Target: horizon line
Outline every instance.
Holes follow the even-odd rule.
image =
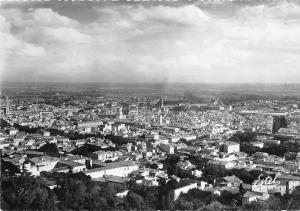
[[[39,84],[37,83],[44,84],[54,84],[52,83],[61,84],[122,84],[126,85],[141,84],[166,84],[164,85],[173,84],[212,84],[219,85],[217,84],[224,85],[232,85],[245,84],[249,85],[253,84],[266,85],[300,85],[300,82],[91,82],[93,81],[85,82],[72,82],[52,81],[37,81],[33,82],[27,81],[0,81],[0,86],[4,84],[10,84],[14,83],[25,84]]]

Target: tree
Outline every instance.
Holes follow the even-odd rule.
[[[9,126],[8,122],[3,119],[0,119],[0,128],[3,129],[5,127]]]
[[[202,207],[199,209],[196,210],[200,211],[224,211],[226,207],[220,203],[218,202],[213,202],[208,205],[203,207]]]
[[[143,197],[138,194],[134,193],[135,192],[130,191],[127,196],[127,200],[128,202],[131,207],[131,208],[135,208],[139,210],[141,210],[146,209],[146,205]]]
[[[220,196],[217,199],[219,202],[225,205],[235,205],[234,202],[238,200],[237,199],[241,198],[240,197],[239,194],[232,194],[231,192],[224,190],[226,191],[222,191]]]
[[[291,196],[290,201],[289,199],[287,210],[289,209],[290,210],[299,210],[300,208],[300,200],[299,202],[300,196],[300,186],[297,186],[292,193]]]
[[[270,209],[269,208],[269,207],[268,203],[267,203],[263,201],[255,201],[253,202],[252,202],[249,204],[244,205],[243,210],[248,211],[266,210]]]
[[[281,200],[279,196],[274,194],[275,195],[270,196],[270,197],[267,201],[270,210],[281,210]]]
[[[229,139],[236,142],[251,142],[256,140],[256,135],[257,137],[256,133],[250,132],[245,132],[243,133],[237,133],[233,135],[234,136]]]
[[[54,143],[47,143],[45,144],[39,148],[39,151],[43,152],[54,153],[59,153],[59,151],[57,145]]]
[[[68,209],[89,210],[93,209],[97,210],[102,209],[115,209],[117,201],[115,194],[117,194],[108,184],[94,181],[92,181],[90,177],[85,175],[85,174],[81,172],[79,173],[64,173],[48,175],[48,177],[52,177],[58,182],[58,187],[54,189],[61,206],[60,209],[63,210]]]
[[[20,176],[16,176],[4,178],[1,179],[1,191],[2,199],[5,203],[9,210],[22,209],[28,209],[32,210],[43,209],[57,209],[55,204],[56,198],[55,194],[47,187],[43,183],[39,178],[35,178],[28,175],[22,175]]]
[[[259,147],[253,146],[248,142],[241,142],[240,147],[240,149],[241,151],[251,155],[257,152],[261,151],[261,149]]]
[[[175,203],[175,208],[178,209],[184,210],[197,209],[202,207],[211,203],[213,199],[211,192],[208,192],[197,189],[191,189],[191,190],[184,194],[181,194]]]
[[[178,210],[193,210],[193,203],[185,200],[182,198],[178,199],[175,203],[175,209]]]
[[[163,201],[162,203],[162,207],[161,209],[163,210],[168,209],[166,210],[171,210],[175,209],[175,204],[173,199],[173,195],[170,191],[165,195],[163,196],[165,197],[161,197]]]

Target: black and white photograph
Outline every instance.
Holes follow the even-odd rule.
[[[300,210],[300,0],[0,0],[0,142],[1,160],[0,211],[33,210],[59,211],[70,210],[136,211],[141,210],[182,211],[186,210],[209,211],[284,211]]]

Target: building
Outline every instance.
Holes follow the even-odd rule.
[[[105,166],[98,168],[88,170],[84,171],[85,174],[89,176],[91,176],[92,179],[102,177],[105,175],[109,175],[122,177],[126,177],[132,172],[138,170],[139,167],[138,166],[135,162],[131,161],[120,161],[122,162],[117,162],[109,163]]]
[[[263,193],[267,194],[272,193],[279,193],[283,196],[286,192],[286,185],[284,182],[276,181],[277,178],[279,174],[276,175],[274,179],[268,176],[268,177],[264,179],[260,179],[260,178],[262,175],[259,176],[259,178],[252,183],[252,191],[255,192]]]
[[[209,162],[208,160],[207,167],[207,168],[211,169],[220,170],[224,170],[232,168],[236,165],[235,164],[234,162],[221,161],[217,160],[210,160]]]
[[[86,156],[89,157],[95,160],[99,160],[103,162],[107,161],[108,160],[114,161],[118,159],[121,154],[122,153],[108,151],[104,151],[100,150],[101,151],[96,151],[92,153],[90,153]]]
[[[10,142],[8,139],[3,139],[5,140],[1,140],[0,143],[0,149],[3,149],[10,146],[11,143]]]
[[[28,150],[23,153],[26,154],[27,158],[31,158],[36,157],[43,156],[47,153],[43,152],[36,151]]]
[[[86,128],[97,127],[104,124],[103,123],[102,121],[88,121],[86,122],[77,122],[77,128],[81,129]]]
[[[263,148],[264,147],[264,143],[263,142],[255,141],[256,142],[251,142],[251,145],[256,147]]]
[[[278,175],[277,180],[286,185],[286,193],[289,192],[287,193],[291,194],[297,186],[300,186],[300,176],[285,175],[281,174],[283,175]]]
[[[163,125],[163,117],[161,113],[159,116],[159,125]]]
[[[57,165],[56,167],[68,167],[68,169],[75,173],[75,172],[79,172],[84,170],[86,169],[86,165],[81,163],[76,162],[69,160],[61,160]]]
[[[85,164],[88,159],[89,158],[77,155],[70,155],[72,156],[68,156],[64,159],[66,160],[75,162],[83,164]]]
[[[126,118],[125,117],[123,113],[123,109],[124,108],[120,107],[119,112],[118,119],[122,120]]]
[[[174,154],[175,152],[175,147],[173,145],[169,144],[165,144],[161,143],[159,146],[161,150],[162,151],[170,154]]]
[[[104,175],[106,176],[95,179],[95,181],[101,182],[109,184],[113,186],[117,186],[122,189],[126,189],[127,187],[127,183],[129,182],[130,178],[126,177],[121,177],[117,176],[107,175],[108,176]]]
[[[48,137],[50,137],[50,132],[48,131],[44,131],[43,134],[43,136]]]
[[[224,143],[224,151],[227,153],[233,153],[240,152],[240,145],[239,143],[231,142],[228,141]]]
[[[24,163],[24,168],[31,173],[31,174],[35,176],[39,176],[42,171],[51,171],[56,165],[59,161],[59,158],[53,157],[46,155],[44,156],[36,157],[29,159],[27,163],[25,165]]]
[[[185,141],[190,141],[198,139],[197,138],[197,136],[195,135],[190,135],[186,134],[188,135],[184,135],[180,138],[187,140]]]
[[[187,193],[189,190],[194,189],[198,187],[197,183],[192,183],[187,185],[186,185],[179,188],[173,190],[171,193],[173,197],[173,199],[174,201],[178,199],[181,193]]]
[[[251,204],[249,203],[254,202],[260,200],[267,200],[269,198],[269,194],[265,193],[255,192],[251,191],[247,191],[243,196],[242,201],[242,203],[243,205],[247,204]]]
[[[188,174],[192,175],[196,177],[201,177],[203,172],[199,170],[197,170],[195,165],[192,164],[188,161],[181,161],[177,163],[176,166],[177,171],[184,174]]]
[[[15,129],[10,129],[9,131],[9,135],[16,135],[17,134],[19,130]]]
[[[273,134],[277,132],[280,128],[286,128],[287,126],[287,121],[284,115],[274,115],[272,118],[273,122],[272,120],[272,132]]]
[[[242,180],[241,180],[237,177],[234,175],[232,176],[228,176],[221,178],[218,182],[218,184],[223,186],[230,187],[240,187],[240,185],[242,182]]]

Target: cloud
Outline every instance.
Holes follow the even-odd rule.
[[[300,50],[300,21],[300,6],[292,3],[277,3],[265,5],[261,4],[252,6],[242,5],[231,14],[225,17],[221,14],[211,12],[200,6],[190,5],[183,5],[176,7],[159,5],[146,7],[141,5],[111,5],[94,8],[95,18],[87,24],[69,17],[62,12],[58,13],[52,8],[37,8],[26,10],[22,10],[18,8],[2,9],[0,19],[1,37],[4,47],[1,53],[6,56],[2,60],[2,79],[10,81],[73,81],[78,82],[99,81],[136,82],[299,82],[300,74],[297,70],[300,64],[299,58]]]
[[[1,13],[6,17],[7,21],[11,22],[15,27],[23,27],[21,28],[28,27],[38,26],[55,27],[75,27],[80,25],[77,21],[62,15],[61,15],[49,8],[43,8],[33,9],[31,8],[25,11],[18,9],[11,8],[9,9],[3,9],[2,8]]]

